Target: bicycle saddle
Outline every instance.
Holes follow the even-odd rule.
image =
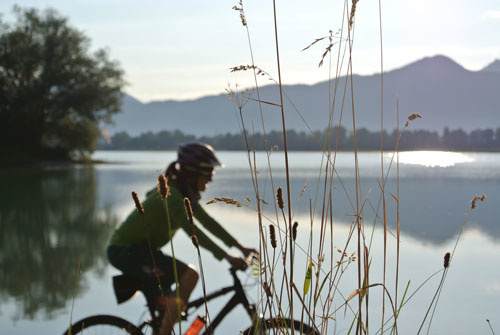
[[[138,280],[126,275],[118,275],[113,277],[113,286],[118,305],[128,300],[135,295],[136,291],[142,291],[142,283]]]
[[[121,274],[123,275],[117,275],[112,278],[113,282],[113,286],[118,305],[130,299],[139,291],[144,293],[143,289],[143,285],[141,281],[129,276]],[[152,315],[156,309],[156,307],[146,295],[145,293],[147,303],[149,307]],[[184,310],[181,313],[181,320],[187,320],[187,314]],[[161,319],[161,313],[159,318]]]

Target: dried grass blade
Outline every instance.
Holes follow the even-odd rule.
[[[251,98],[248,99],[254,101],[265,104],[267,104],[278,107],[282,107],[280,106],[282,105],[274,103],[262,100]]]
[[[310,259],[309,264],[306,273],[305,277],[304,284],[303,288],[304,296],[307,295],[308,292],[311,285],[312,273],[312,266],[313,264],[311,260]]]

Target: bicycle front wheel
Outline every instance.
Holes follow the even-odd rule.
[[[294,329],[295,331],[294,333],[298,335],[319,335],[319,332],[313,328],[297,320],[281,319],[276,318],[274,319],[270,319],[262,320],[256,325],[252,326],[243,332],[244,335],[275,335],[290,334],[289,330]]]
[[[108,315],[95,315],[82,319],[71,326],[71,328],[66,330],[62,335],[105,335],[103,334],[112,335],[143,335],[143,333],[135,326],[131,323],[119,317]]]

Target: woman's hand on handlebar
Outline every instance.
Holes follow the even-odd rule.
[[[245,270],[248,266],[248,264],[245,259],[242,258],[234,255],[228,254],[225,257],[225,259],[233,266],[231,267],[237,270]]]
[[[258,255],[258,251],[257,250],[253,248],[249,248],[245,247],[240,244],[238,244],[237,247],[243,254],[245,257],[249,257],[252,254]]]

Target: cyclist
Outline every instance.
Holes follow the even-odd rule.
[[[170,334],[178,316],[178,303],[184,309],[191,293],[195,287],[199,276],[194,266],[186,264],[176,259],[176,266],[179,280],[180,302],[176,298],[176,294],[171,288],[175,282],[172,257],[163,254],[160,249],[170,241],[164,204],[155,188],[146,193],[146,198],[142,204],[145,211],[142,215],[135,209],[114,232],[107,250],[108,258],[111,264],[126,274],[142,281],[146,295],[155,302],[157,307],[165,312],[161,327],[161,334]],[[244,247],[216,221],[205,212],[199,203],[200,193],[206,189],[207,183],[211,181],[215,166],[221,166],[212,147],[206,144],[194,142],[181,145],[178,150],[178,158],[167,167],[165,175],[168,179],[170,194],[167,198],[168,210],[173,234],[181,227],[190,237],[193,233],[193,229],[201,246],[211,251],[218,260],[226,259],[234,268],[244,269],[248,266],[243,258],[226,252],[215,243],[195,225],[191,224],[187,218],[184,203],[185,196],[190,200],[195,218],[209,231],[229,247],[236,247],[246,257],[252,253],[257,253],[255,249]],[[150,243],[155,261],[153,264],[148,243]],[[158,285],[158,274],[162,286]]]

